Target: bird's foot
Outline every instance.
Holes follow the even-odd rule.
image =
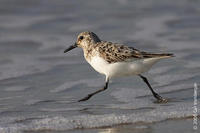
[[[86,101],[92,97],[92,95],[88,94],[90,95],[88,95],[85,97],[77,101],[80,102]]]
[[[167,99],[163,98],[162,99],[158,99],[153,103],[167,103],[169,101]]]
[[[157,100],[156,99],[155,103],[167,103],[168,101],[168,99],[163,98],[159,95],[157,93],[154,95]]]

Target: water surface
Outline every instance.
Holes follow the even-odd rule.
[[[58,0],[59,1],[51,0],[46,1],[36,0],[5,0],[0,2],[0,101],[0,132],[4,133],[30,131],[72,131],[78,128],[91,128],[108,126],[131,123],[144,122],[150,123],[157,122],[171,118],[189,117],[193,115],[193,88],[195,81],[199,86],[200,74],[200,40],[199,36],[200,32],[200,1],[194,0],[175,0],[161,1],[151,0],[147,1],[135,0],[100,1],[78,0],[74,1]],[[76,101],[103,86],[105,77],[94,71],[83,58],[83,53],[81,49],[75,49],[66,54],[63,53],[64,49],[73,44],[76,39],[77,33],[87,30],[95,32],[101,39],[115,42],[124,43],[130,46],[147,51],[154,52],[171,52],[175,54],[175,58],[164,60],[155,65],[149,72],[144,74],[149,80],[155,90],[164,97],[171,99],[170,103],[164,104],[156,104],[154,99],[149,90],[139,77],[132,77],[113,79],[110,84],[109,89],[102,93],[95,96],[88,101],[79,103]],[[200,109],[199,103],[196,108]]]

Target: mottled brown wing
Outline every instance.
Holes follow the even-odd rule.
[[[136,59],[151,58],[170,57],[171,57],[175,56],[174,55],[170,53],[150,53],[142,51],[140,51],[132,47],[130,47],[123,45],[115,43],[109,42],[100,42],[96,45],[98,46],[98,50],[100,54],[100,56],[106,60],[107,62],[111,63],[120,62],[129,61],[129,59],[133,59],[138,60]]]
[[[143,58],[143,57],[142,53],[138,50],[132,47],[125,46],[120,44],[109,42],[100,42],[96,45],[98,45],[98,50],[100,54],[100,56],[104,58],[106,61],[110,63],[119,62],[127,61],[129,59],[134,59],[132,58],[139,59]]]

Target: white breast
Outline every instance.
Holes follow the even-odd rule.
[[[98,56],[94,56],[96,57],[92,57],[90,61],[87,62],[98,72],[105,75],[110,78],[113,77],[119,77],[123,76],[136,75],[140,74],[149,70],[153,64],[157,62],[159,59],[154,58],[146,59],[135,60],[127,62],[118,62],[109,64],[108,62],[107,62],[102,58]]]
[[[91,60],[87,62],[96,70],[96,71],[102,74],[107,75],[107,69],[109,64],[102,58],[98,56],[91,57]]]

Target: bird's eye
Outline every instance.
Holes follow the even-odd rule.
[[[85,37],[81,36],[79,38],[80,40],[84,40],[82,39]]]

